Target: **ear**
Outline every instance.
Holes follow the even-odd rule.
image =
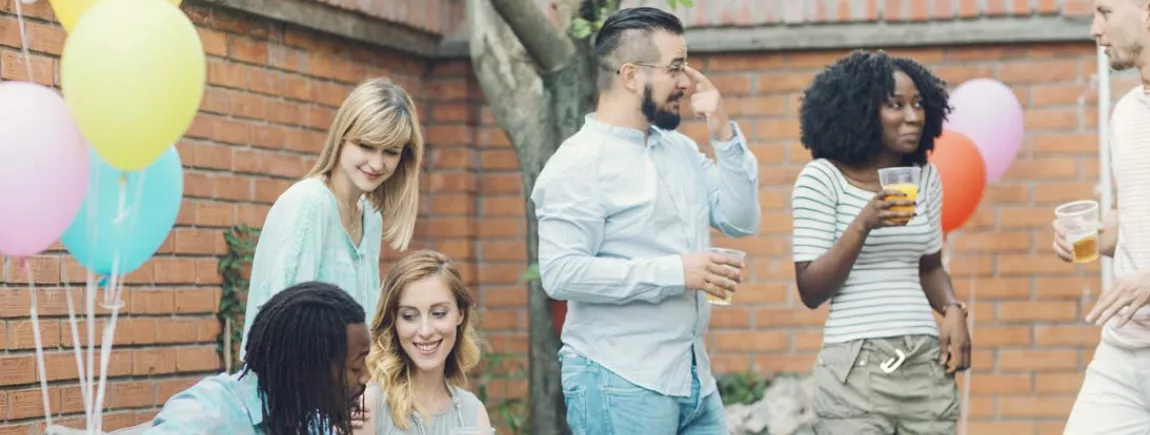
[[[641,79],[643,72],[636,65],[629,63],[625,63],[620,68],[618,73],[619,79],[623,87],[631,91],[636,91],[642,88]]]

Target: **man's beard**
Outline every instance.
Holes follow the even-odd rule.
[[[656,105],[652,97],[652,86],[648,84],[644,89],[643,100],[641,106],[641,110],[646,119],[652,124],[660,129],[669,131],[674,130],[678,127],[681,121],[680,113],[667,110],[669,103],[676,101],[682,98],[683,92],[677,91],[671,95],[663,109],[659,109]]]
[[[1136,46],[1125,52],[1120,52],[1112,46],[1107,51],[1110,68],[1115,71],[1124,71],[1136,67],[1136,60],[1141,56],[1142,50],[1142,46]]]

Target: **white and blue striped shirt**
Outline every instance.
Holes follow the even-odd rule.
[[[937,325],[920,282],[919,261],[922,256],[939,252],[942,246],[941,214],[942,187],[938,172],[932,164],[923,167],[916,210],[918,215],[905,226],[881,228],[870,232],[858,257],[842,287],[832,298],[823,338],[823,343],[841,343],[861,339],[923,334],[937,336]],[[868,191],[849,183],[836,166],[826,159],[819,159],[808,163],[800,173],[792,190],[793,226],[793,254],[795,262],[808,262],[816,260],[828,251],[877,192]]]

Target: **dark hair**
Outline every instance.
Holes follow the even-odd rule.
[[[944,122],[950,110],[945,83],[917,62],[908,58],[892,57],[882,51],[871,53],[858,49],[845,56],[816,76],[803,95],[800,109],[801,141],[815,159],[824,158],[848,165],[865,164],[881,153],[884,147],[879,116],[880,105],[894,94],[894,72],[901,71],[908,75],[919,90],[925,114],[922,139],[917,150],[905,156],[903,165],[925,165],[927,152],[933,149],[935,138],[941,135]]]
[[[652,42],[652,35],[657,30],[665,31],[681,36],[684,32],[683,24],[675,15],[653,7],[624,8],[607,18],[595,36],[594,45],[594,55],[599,68],[598,89],[609,89],[614,82],[612,78],[622,63],[629,62],[657,62],[659,54]]]
[[[362,307],[343,290],[333,285],[319,282],[305,282],[290,287],[274,295],[257,313],[251,327],[246,348],[245,367],[241,377],[252,371],[257,375],[258,390],[264,395],[264,422],[270,435],[304,435],[314,428],[334,426],[339,433],[350,434],[351,404],[346,385],[347,325],[365,323],[365,313]],[[333,379],[333,367],[337,378]]]

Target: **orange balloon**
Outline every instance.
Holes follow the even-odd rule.
[[[986,186],[986,166],[980,151],[970,138],[956,131],[944,129],[942,135],[935,140],[933,151],[928,156],[928,160],[938,169],[942,184],[943,195],[942,202],[942,230],[946,233],[962,227],[978,208]]]

